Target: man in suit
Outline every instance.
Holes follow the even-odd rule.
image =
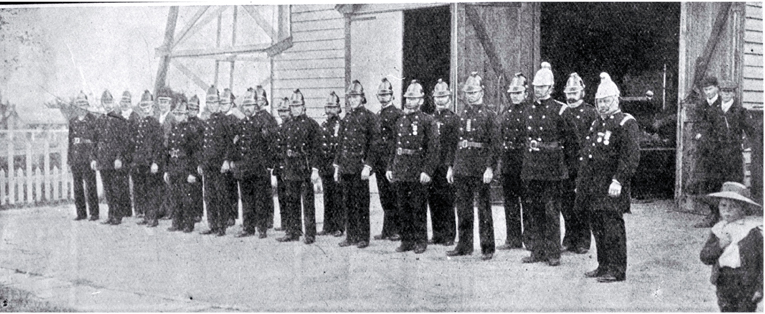
[[[87,209],[89,209],[91,215],[90,220],[96,222],[99,218],[99,208],[96,181],[96,174],[94,170],[90,168],[90,161],[94,158],[97,132],[96,118],[88,111],[89,104],[86,95],[81,91],[75,99],[75,106],[76,116],[69,120],[67,160],[72,171],[76,212],[76,216],[75,220],[82,220],[87,219],[88,214]],[[87,188],[87,194],[84,192]]]
[[[134,147],[131,168],[134,184],[135,207],[137,212],[145,214],[144,219],[137,224],[155,228],[158,224],[157,217],[160,204],[165,195],[159,194],[163,191],[162,172],[160,168],[164,166],[165,154],[164,140],[161,125],[153,115],[154,100],[151,94],[147,89],[142,96],[139,105],[143,116],[136,125],[133,139]]]

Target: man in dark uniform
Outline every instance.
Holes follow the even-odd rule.
[[[109,206],[108,219],[103,224],[119,225],[122,219],[132,211],[130,202],[128,168],[133,149],[130,137],[131,132],[129,122],[120,113],[119,107],[115,106],[111,94],[105,89],[101,99],[102,104],[107,113],[97,132],[97,146],[95,158],[91,163],[92,169],[100,171],[107,201]]]
[[[495,249],[492,212],[490,202],[490,184],[493,178],[493,168],[496,164],[496,158],[494,138],[496,114],[483,103],[483,88],[480,77],[473,71],[466,81],[463,89],[468,103],[460,120],[459,141],[453,165],[447,169],[447,179],[449,183],[455,184],[456,198],[456,204],[458,215],[459,242],[455,249],[447,252],[447,256],[472,255],[473,247],[473,236],[474,202],[477,202],[479,223],[480,245],[482,253],[482,260],[490,260],[493,256]],[[473,196],[478,193],[477,199]]]
[[[163,130],[163,146],[166,150],[170,131],[175,123],[175,119],[172,111],[175,105],[173,91],[167,87],[161,87],[157,93],[157,107],[159,108],[157,118]],[[164,183],[161,187],[162,190],[160,195],[167,195],[168,197],[163,197],[162,199],[158,216],[162,217],[165,219],[172,219],[172,211],[175,206],[173,203],[173,199],[170,195],[171,191],[169,186]]]
[[[232,150],[234,135],[226,118],[220,111],[219,94],[214,85],[207,90],[206,107],[212,114],[206,122],[201,157],[199,161],[198,173],[204,176],[204,185],[207,204],[209,230],[201,232],[205,235],[214,234],[218,236],[224,236],[226,231],[229,212],[228,201],[228,188],[225,184],[225,173],[229,171],[229,161]]]
[[[121,112],[120,113],[129,123],[131,130],[136,130],[138,123],[141,118],[140,115],[133,110],[132,100],[132,96],[130,92],[126,90],[123,93],[119,104]],[[134,198],[135,197],[134,184],[132,176],[132,164],[131,167],[126,170],[129,172],[130,181],[132,182],[131,189],[131,203],[134,205],[132,210],[136,211],[136,218],[144,218],[144,212],[140,212],[138,208],[135,206],[136,202]]]
[[[226,196],[227,196],[225,205],[228,211],[227,218],[227,226],[234,226],[235,222],[239,215],[238,207],[239,201],[239,197],[238,184],[231,171],[227,171],[224,175],[224,184],[226,185],[227,191]],[[223,94],[220,99],[220,111],[224,116],[230,130],[235,130],[240,121],[238,117],[234,114],[233,109],[235,96],[232,93],[230,89],[225,88]]]
[[[168,137],[167,163],[164,175],[164,180],[170,187],[171,197],[175,200],[171,203],[175,205],[172,226],[166,230],[171,232],[181,230],[185,233],[189,233],[193,231],[199,205],[195,203],[200,199],[194,197],[194,193],[201,193],[201,179],[195,168],[198,164],[197,160],[200,156],[202,141],[200,130],[188,120],[187,102],[183,94],[179,94],[180,98],[178,103],[173,111],[175,123]]]
[[[86,95],[81,91],[75,100],[76,108],[76,117],[70,119],[69,123],[67,160],[72,172],[73,177],[74,193],[76,212],[76,216],[75,220],[83,220],[87,218],[88,213],[85,209],[89,209],[91,215],[90,220],[95,221],[99,219],[99,208],[96,181],[96,174],[94,170],[90,168],[90,161],[94,159],[96,133],[97,131],[96,118],[87,111],[89,104]],[[83,185],[85,184],[87,191],[86,195]]]
[[[323,188],[324,210],[324,221],[322,231],[317,235],[332,235],[336,237],[342,236],[345,230],[345,211],[342,206],[342,192],[338,183],[334,181],[334,168],[332,164],[337,153],[341,123],[340,117],[341,109],[339,97],[332,90],[325,104],[325,111],[327,118],[322,124],[322,137],[320,173]]]
[[[317,122],[305,115],[305,102],[302,94],[297,88],[290,99],[290,107],[292,118],[287,122],[283,129],[282,147],[284,168],[283,179],[286,186],[286,236],[276,239],[280,242],[288,242],[298,240],[301,234],[301,215],[305,226],[305,244],[312,244],[315,240],[316,233],[314,192],[312,182],[319,182],[319,151],[321,136],[321,128]],[[301,212],[301,197],[303,208]]]
[[[565,104],[555,101],[550,95],[554,87],[554,79],[549,63],[543,62],[532,83],[534,87],[535,102],[524,110],[526,134],[521,178],[524,182],[525,188],[524,210],[528,210],[531,216],[532,230],[535,239],[532,245],[531,255],[522,259],[524,263],[546,262],[551,266],[560,266],[560,215],[562,183],[568,178],[568,166],[578,151],[575,127],[563,115],[568,108]]]
[[[497,248],[503,250],[522,248],[525,242],[527,250],[531,248],[531,239],[534,235],[530,230],[529,215],[527,209],[521,207],[524,197],[524,189],[521,177],[521,172],[523,161],[523,152],[526,147],[525,140],[525,133],[526,127],[523,112],[530,104],[528,97],[528,87],[527,78],[521,73],[516,73],[510,83],[508,91],[511,104],[498,116],[496,132],[496,142],[499,147],[498,152],[500,156],[502,186],[503,190],[506,227],[506,234],[505,243]]]
[[[600,73],[601,81],[595,97],[599,116],[591,125],[579,158],[581,163],[577,185],[577,203],[587,212],[595,239],[598,265],[596,269],[585,273],[585,277],[598,278],[599,282],[625,281],[627,263],[626,236],[623,213],[630,211],[630,181],[638,165],[640,156],[639,143],[639,130],[637,122],[631,115],[622,113],[619,109],[619,98],[620,92],[607,73]]]
[[[402,244],[396,249],[397,253],[412,250],[417,254],[424,253],[427,247],[427,198],[428,186],[439,162],[439,149],[440,143],[434,118],[420,111],[420,107],[423,103],[425,95],[422,86],[414,79],[405,93],[404,115],[400,117],[394,126],[393,134],[397,135],[394,139],[396,144],[394,152],[388,156],[389,160],[386,178],[395,188],[400,220],[399,228]]]
[[[346,96],[351,109],[342,120],[339,138],[340,142],[334,164],[335,168],[334,180],[340,182],[343,192],[343,201],[346,212],[347,223],[346,230],[346,239],[338,244],[343,248],[354,244],[359,248],[365,248],[369,245],[370,233],[370,196],[368,180],[373,170],[372,166],[376,163],[376,158],[380,158],[378,151],[378,143],[380,136],[380,128],[379,117],[363,106],[366,102],[363,87],[358,80],[354,80],[346,92]]]
[[[145,214],[144,219],[137,224],[142,225],[148,225],[148,227],[156,227],[158,223],[157,219],[159,207],[165,195],[160,194],[163,190],[162,173],[159,168],[164,166],[165,156],[164,138],[162,128],[158,121],[153,114],[154,101],[150,92],[146,90],[143,94],[139,106],[143,116],[136,125],[133,140],[134,146],[131,169],[134,185],[134,191],[136,212]]]
[[[282,157],[285,153],[282,148],[283,147],[282,143],[284,139],[284,124],[292,118],[289,106],[290,101],[288,97],[284,97],[277,107],[277,112],[280,118],[281,123],[278,129],[276,138],[277,142],[277,149],[276,153],[278,157],[272,173],[272,186],[276,183],[276,188],[280,214],[281,227],[275,229],[275,231],[281,231],[286,230],[286,224],[287,220],[286,215],[286,186],[283,179],[284,165],[284,161]]]
[[[273,188],[275,188],[277,183],[273,174],[273,169],[278,166],[278,142],[279,126],[277,121],[268,109],[269,104],[266,92],[260,84],[255,89],[255,93],[257,108],[259,108],[255,114],[259,119],[269,126],[268,131],[267,144],[273,157],[267,169],[269,174],[268,176],[270,184],[270,188],[268,190],[268,197],[265,202],[266,220],[267,228],[271,230],[274,226],[274,215]]]
[[[744,134],[751,139],[757,132],[746,122],[747,110],[734,100],[736,86],[734,82],[725,81],[719,85],[716,77],[707,77],[701,83],[707,99],[696,105],[696,111],[699,118],[699,131],[695,137],[699,149],[697,165],[705,175],[696,186],[691,189],[692,194],[703,195],[719,191],[723,183],[728,181],[743,182],[744,175],[742,147]],[[709,228],[719,221],[719,211],[716,204],[705,197],[699,197],[701,203],[709,206],[710,214],[701,222],[693,226],[699,228]]]
[[[200,99],[195,95],[191,97],[188,103],[187,121],[196,132],[198,141],[201,143],[204,135],[205,123],[199,117],[199,111]],[[199,223],[204,213],[203,182],[201,176],[195,176],[198,184],[192,184],[191,187],[196,189],[191,195],[192,201],[191,203],[195,209],[194,214],[195,212],[194,221]],[[196,162],[199,160],[195,159],[192,161]]]
[[[586,215],[579,206],[575,206],[576,196],[575,189],[579,166],[577,153],[576,158],[571,159],[568,165],[568,178],[562,182],[561,199],[561,212],[564,218],[565,232],[562,244],[562,249],[579,254],[587,253],[591,244],[591,234]],[[592,123],[598,116],[594,106],[583,102],[585,84],[577,73],[571,73],[564,89],[568,108],[563,113],[564,118],[568,119],[575,128],[578,147],[582,147],[583,143]]]
[[[232,156],[231,168],[234,176],[239,182],[241,187],[243,214],[243,230],[236,237],[247,237],[255,234],[256,228],[259,233],[259,238],[266,238],[268,226],[267,202],[274,202],[271,196],[270,175],[269,168],[273,168],[276,158],[274,153],[273,144],[271,140],[276,126],[275,120],[268,114],[262,115],[256,99],[256,89],[250,88],[245,94],[242,104],[245,117],[237,126],[234,140],[235,152]]]
[[[385,78],[383,78],[378,88],[377,97],[381,105],[381,109],[378,114],[380,122],[380,130],[379,153],[385,158],[378,158],[377,163],[373,165],[375,173],[378,189],[378,193],[383,211],[383,225],[381,234],[373,236],[375,240],[380,240],[389,239],[393,241],[400,240],[400,234],[399,229],[401,222],[398,215],[397,194],[392,184],[385,179],[385,172],[388,167],[388,160],[387,156],[392,156],[396,145],[394,140],[396,136],[395,130],[397,121],[403,114],[401,110],[394,105],[393,100],[393,91],[391,83]]]
[[[430,208],[431,224],[433,236],[428,244],[442,244],[446,246],[453,246],[456,236],[456,213],[454,203],[454,191],[452,186],[446,179],[446,175],[449,165],[453,164],[455,152],[457,148],[460,124],[459,117],[451,110],[453,106],[452,93],[447,83],[439,79],[433,90],[433,97],[436,109],[434,116],[436,127],[440,143],[437,165],[431,177],[432,181],[428,188],[428,204]]]

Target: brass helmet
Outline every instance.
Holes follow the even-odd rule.
[[[565,86],[564,91],[566,93],[578,92],[584,90],[585,86],[582,79],[581,78],[577,73],[572,73],[569,77]]]
[[[600,74],[601,81],[596,93],[595,97],[596,99],[614,96],[616,97],[620,97],[620,92],[618,88],[611,78],[609,74],[604,72]]]
[[[328,97],[326,102],[325,107],[340,107],[340,99],[336,94],[334,91],[331,91]]]
[[[229,88],[225,88],[223,94],[220,98],[221,103],[231,103],[233,107],[234,98],[235,99],[236,98],[233,94],[231,90]]]
[[[174,110],[173,108],[173,113],[176,114],[187,114],[188,112],[188,100],[186,96],[182,93],[179,92],[174,94],[174,103],[176,104]]]
[[[255,105],[257,104],[256,95],[256,90],[251,87],[247,89],[247,90],[243,97],[242,102],[242,106]]]
[[[153,97],[150,91],[149,90],[145,90],[141,97],[141,99],[139,103],[139,106],[143,109],[145,109],[150,106],[153,105]]]
[[[210,88],[208,88],[206,97],[206,101],[209,102],[218,102],[220,97],[220,95],[218,89],[213,85],[211,85]]]
[[[425,96],[422,85],[415,79],[416,80],[412,80],[406,91],[404,95],[405,98],[422,98]]]
[[[81,90],[77,96],[76,95],[75,102],[76,106],[83,109],[87,109],[89,107],[89,103],[87,97],[87,95],[82,91]]]
[[[101,97],[101,103],[113,103],[113,97],[111,93],[108,90],[104,90]]]
[[[346,93],[346,97],[356,95],[361,95],[362,99],[361,104],[366,104],[366,100],[363,86],[361,84],[358,80],[354,80],[350,86],[349,87]]]
[[[158,102],[161,102],[161,98],[168,98],[170,103],[170,110],[173,110],[176,104],[176,100],[173,96],[174,94],[172,90],[168,87],[164,87],[160,88],[156,96]]]
[[[191,110],[198,111],[200,107],[200,101],[197,95],[193,95],[189,100],[188,105],[188,110]]]
[[[126,90],[126,91],[123,92],[122,97],[120,102],[122,103],[125,102],[133,104],[132,103],[132,96],[130,92]]]
[[[433,97],[446,96],[450,96],[452,93],[449,87],[448,83],[444,82],[441,78],[439,78],[436,85],[434,86],[433,93]]]
[[[528,86],[526,85],[528,84],[527,79],[522,73],[518,72],[512,78],[507,91],[509,93],[513,93],[522,92],[526,91]]]
[[[255,89],[255,97],[256,101],[261,99],[265,100],[265,106],[268,106],[269,104],[266,92],[261,85],[257,85]]]
[[[304,97],[302,93],[299,89],[295,89],[293,93],[290,98],[290,105],[293,106],[304,106],[305,104]]]
[[[467,93],[468,92],[475,92],[483,90],[482,81],[482,77],[478,76],[478,72],[472,72],[470,76],[467,79],[463,88],[463,91]]]
[[[290,99],[286,97],[283,97],[277,107],[277,111],[282,112],[289,112],[290,110]]]
[[[533,80],[532,85],[537,86],[554,86],[554,78],[553,74],[551,70],[551,65],[547,62],[541,62],[541,68],[537,72]]]
[[[388,78],[382,78],[381,82],[378,87],[377,95],[389,95],[393,94],[393,89],[392,84],[386,79]],[[362,89],[362,94],[363,92],[363,87]]]

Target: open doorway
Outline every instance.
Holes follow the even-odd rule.
[[[676,125],[679,43],[680,3],[560,3],[541,3],[540,34],[540,52],[542,60],[550,62],[555,76],[555,92],[552,97],[564,101],[563,89],[570,73],[577,72],[582,78],[586,86],[585,102],[593,104],[601,72],[607,72],[620,89],[622,109],[636,117],[641,128],[641,165],[633,181],[633,196],[640,198],[672,198],[674,189]],[[648,90],[654,94],[652,100],[645,97]]]
[[[412,79],[417,79],[422,85],[426,95],[422,110],[431,114],[435,108],[430,97],[429,97],[439,77],[448,82],[450,71],[450,45],[451,35],[450,28],[451,14],[449,6],[439,6],[437,7],[427,8],[404,11],[403,52],[403,75],[401,99],[402,107],[404,102],[403,95]],[[449,82],[453,89],[453,83]]]

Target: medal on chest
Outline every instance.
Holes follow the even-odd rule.
[[[610,135],[611,137],[612,133],[611,131],[606,131],[605,134],[603,143],[605,144],[603,145],[609,145]]]
[[[441,135],[440,134],[440,131],[441,125],[444,123],[440,122],[438,122],[436,123],[437,127],[437,134]]]
[[[413,135],[417,135],[418,133],[418,126],[416,122],[412,124],[412,133]]]
[[[339,131],[340,127],[339,123],[335,123],[334,128],[334,137],[337,137],[339,135]]]
[[[472,131],[471,124],[472,119],[468,119],[466,123],[466,132],[470,132]]]

